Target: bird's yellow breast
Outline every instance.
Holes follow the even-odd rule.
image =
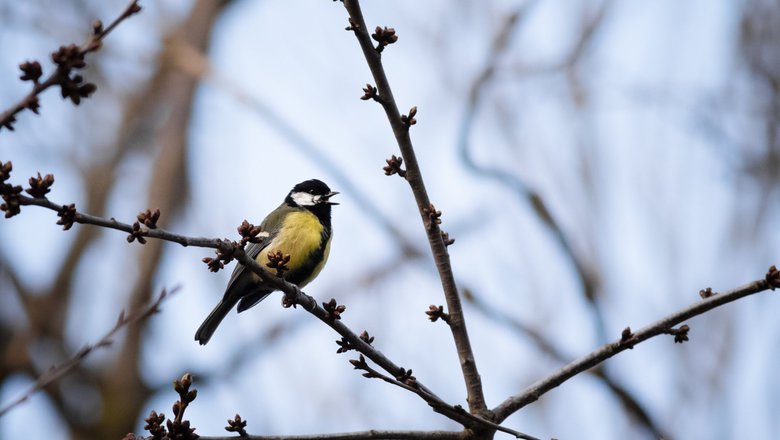
[[[314,262],[310,260],[323,243],[323,226],[315,215],[307,211],[293,212],[286,215],[281,228],[266,248],[261,251],[257,258],[258,263],[266,270],[273,271],[267,267],[269,253],[275,253],[279,251],[290,256],[287,275],[292,276],[294,272],[304,269],[314,263],[314,267],[309,267],[311,274],[304,275],[305,279],[298,283],[301,288],[312,279],[317,276],[328,256],[330,245],[329,239],[325,244],[325,248],[320,261]]]

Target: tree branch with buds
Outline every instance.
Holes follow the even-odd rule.
[[[73,204],[61,206],[45,197],[32,197],[22,194],[22,188],[8,183],[13,167],[11,162],[0,163],[0,195],[5,202],[0,208],[8,218],[20,214],[22,206],[36,206],[55,211],[60,218],[58,222],[66,230],[77,224],[87,224],[122,231],[128,233],[127,241],[144,244],[148,238],[158,239],[189,246],[212,248],[216,250],[217,258],[203,258],[204,262],[212,272],[220,271],[224,265],[236,260],[256,274],[267,284],[284,293],[286,306],[299,305],[342,336],[341,344],[357,350],[394,377],[403,377],[409,371],[397,365],[370,344],[374,339],[356,334],[340,320],[347,307],[337,303],[334,298],[320,306],[315,299],[301,291],[297,286],[284,280],[280,275],[289,256],[273,254],[269,268],[276,270],[276,276],[263,268],[245,253],[244,246],[249,242],[258,240],[265,233],[245,220],[237,229],[242,237],[240,241],[183,236],[157,227],[156,223],[160,216],[159,210],[145,210],[138,214],[137,221],[131,224],[78,212]],[[470,414],[459,407],[448,404],[415,378],[415,393],[421,397],[437,412],[468,427],[504,431],[519,438],[534,439],[528,435],[502,427],[486,419]],[[54,181],[54,176],[48,177],[30,179],[31,187],[25,190],[28,194],[46,195]]]
[[[666,334],[674,336],[674,343],[681,343],[687,340],[690,327],[686,324],[677,329],[673,327],[685,321],[709,311],[715,308],[757,293],[780,288],[780,272],[773,264],[763,279],[754,281],[745,285],[717,295],[710,296],[679,311],[665,317],[635,332],[626,327],[619,340],[612,342],[565,366],[551,375],[538,381],[527,388],[521,393],[508,398],[493,410],[498,420],[503,421],[510,415],[527,405],[537,400],[543,395],[576,375],[600,364],[606,360],[628,349],[632,349],[638,344],[659,335]]]
[[[470,412],[487,418],[491,418],[486,405],[481,381],[469,339],[460,299],[454,277],[447,248],[453,241],[447,236],[446,243],[439,226],[441,213],[434,208],[429,198],[409,133],[410,127],[416,124],[417,107],[412,107],[406,116],[399,111],[382,63],[382,54],[385,47],[396,42],[398,38],[395,29],[377,26],[373,34],[369,35],[358,0],[343,0],[344,5],[349,15],[349,31],[353,32],[358,41],[376,84],[376,88],[368,84],[363,99],[373,98],[381,104],[389,121],[406,166],[405,171],[400,168],[401,162],[400,158],[391,157],[385,170],[386,175],[399,174],[408,182],[416,200],[441,281],[450,317],[449,324],[457,350],[466,387]],[[374,46],[372,39],[378,42],[378,46]]]
[[[102,45],[103,39],[123,21],[141,10],[138,0],[132,0],[119,15],[106,28],[99,19],[93,23],[91,37],[81,45],[72,44],[60,47],[57,51],[52,53],[52,60],[56,65],[55,70],[47,77],[41,81],[43,70],[39,61],[27,61],[19,65],[22,74],[19,78],[23,81],[29,81],[33,83],[32,90],[18,102],[0,114],[0,129],[5,128],[13,131],[17,114],[27,109],[38,115],[40,106],[39,95],[52,86],[60,86],[62,98],[70,99],[74,105],[79,105],[82,99],[90,96],[97,88],[94,83],[85,82],[82,76],[78,74],[74,74],[74,70],[83,69],[86,65],[85,58],[87,54],[97,51]]]

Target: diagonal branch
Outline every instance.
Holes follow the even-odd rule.
[[[361,208],[361,212],[383,228],[399,247],[402,253],[412,255],[423,254],[417,245],[405,236],[403,232],[383,214],[379,206],[345,171],[342,164],[332,155],[326,152],[325,146],[308,137],[291,121],[286,119],[270,105],[255,95],[249,93],[243,87],[212,63],[202,51],[182,39],[171,39],[170,57],[172,62],[177,68],[199,80],[207,82],[233,99],[238,103],[254,113],[265,122],[268,127],[284,138],[310,160],[331,175],[341,192],[347,193]]]
[[[70,97],[77,106],[81,97],[86,97],[94,91],[94,85],[79,91],[74,96],[69,96],[65,89],[69,89],[72,82],[70,75],[72,69],[84,67],[83,59],[86,54],[97,51],[101,47],[103,39],[123,21],[141,10],[138,0],[131,0],[119,16],[104,28],[101,22],[97,20],[93,26],[93,33],[87,41],[80,46],[72,46],[73,52],[68,55],[69,60],[55,60],[57,67],[42,83],[38,79],[41,74],[40,64],[36,62],[22,64],[23,80],[29,80],[33,82],[33,88],[28,94],[15,104],[0,114],[0,128],[5,127],[12,130],[16,119],[16,115],[27,108],[38,114],[38,95],[54,85],[61,85],[63,90],[63,97]],[[56,58],[56,51],[52,56]],[[64,48],[69,49],[63,46],[60,51]]]
[[[490,305],[478,295],[472,292],[464,295],[465,299],[478,311],[482,313],[492,322],[502,324],[514,331],[527,337],[543,352],[561,364],[565,364],[570,357],[554,344],[540,331],[518,320],[510,313]],[[639,401],[631,392],[620,384],[601,365],[585,371],[599,379],[623,405],[631,416],[651,433],[654,438],[668,438]],[[463,290],[469,293],[469,288]]]
[[[308,311],[349,341],[350,346],[365,355],[395,377],[404,375],[405,369],[396,365],[383,354],[358,336],[339,320],[332,318],[330,313],[318,305],[314,299],[299,290],[296,286],[289,283],[280,278],[273,277],[273,283],[282,283],[275,287],[281,290]],[[458,405],[454,406],[448,404],[415,379],[415,387],[401,387],[414,392],[429,404],[433,410],[471,429],[477,428],[493,430],[500,430],[511,434],[518,438],[533,440],[535,438],[526,434],[503,427],[479,415],[470,414]],[[268,273],[261,269],[257,263],[238,248],[236,257],[240,262],[260,276],[268,276]]]
[[[83,359],[97,349],[111,345],[113,342],[113,337],[119,330],[132,323],[144,320],[159,311],[159,307],[162,302],[169,294],[167,291],[163,290],[155,301],[148,305],[127,315],[122,310],[113,328],[94,344],[85,346],[72,356],[71,358],[60,364],[52,367],[36,379],[35,383],[23,395],[2,407],[0,407],[0,417],[4,416],[13,409],[27,400],[37,392],[52,384],[65,375],[81,363]],[[171,294],[175,293],[178,288],[174,288],[170,293]]]
[[[401,431],[371,430],[369,431],[345,433],[302,435],[294,435],[290,436],[284,435],[250,435],[239,438],[243,440],[467,440],[463,432],[445,431]],[[236,440],[240,437],[232,436],[200,436],[199,440]]]
[[[367,372],[362,375],[368,378],[377,378],[391,384],[407,390],[418,395],[422,398],[431,406],[434,411],[442,413],[446,411],[450,413],[457,413],[461,414],[461,420],[457,420],[465,426],[475,423],[481,424],[494,430],[503,432],[525,440],[539,440],[539,439],[517,431],[487,421],[469,413],[459,405],[454,407],[444,404],[439,400],[433,399],[416,386],[416,378],[411,375],[411,371],[408,372],[411,379],[401,380],[387,376],[370,367],[362,357],[358,360],[354,360],[350,362],[357,368]]]
[[[780,276],[773,265],[765,279],[754,281],[745,285],[720,294],[716,294],[657,321],[634,333],[627,329],[621,339],[603,346],[599,349],[565,366],[553,374],[536,382],[527,388],[521,393],[508,398],[493,410],[498,421],[503,421],[510,415],[527,405],[537,400],[544,394],[571,378],[587,370],[600,364],[606,360],[649,339],[662,334],[676,333],[673,327],[691,318],[702,314],[710,310],[750,295],[775,288],[780,287]]]
[[[382,64],[380,46],[375,48],[368,33],[358,0],[343,0],[350,17],[350,26],[360,45],[374,79],[379,95],[376,99],[383,107],[406,165],[406,178],[413,193],[428,236],[428,239],[441,281],[451,320],[449,324],[456,346],[467,391],[469,408],[472,413],[489,416],[480,378],[468,335],[460,299],[452,270],[446,244],[442,237],[442,232],[437,223],[430,218],[430,213],[434,210],[427,193],[413,146],[409,134],[409,118],[405,121],[399,111]]]
[[[349,342],[350,346],[366,356],[394,377],[402,375],[406,370],[394,363],[381,352],[366,342],[327,310],[318,304],[315,299],[301,291],[297,286],[271,274],[245,253],[242,247],[229,240],[190,237],[177,234],[156,227],[150,228],[137,223],[132,225],[118,221],[114,218],[108,219],[78,212],[73,205],[59,205],[44,197],[31,197],[20,194],[13,194],[12,199],[21,206],[38,206],[57,212],[61,218],[60,222],[67,230],[73,223],[89,224],[130,233],[128,241],[138,240],[143,243],[146,238],[154,238],[189,246],[213,248],[235,259],[260,277],[265,283],[282,292],[295,304],[299,304],[307,311],[338,333]],[[470,428],[497,429],[498,425],[482,417],[470,414],[458,406],[448,404],[417,380],[418,394],[437,412]],[[534,438],[518,432],[506,430],[523,438]]]

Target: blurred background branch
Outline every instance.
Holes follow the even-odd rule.
[[[36,379],[35,384],[21,396],[11,402],[0,407],[0,418],[15,407],[27,401],[33,394],[50,386],[79,365],[85,358],[91,354],[94,350],[109,346],[113,343],[113,338],[116,333],[124,327],[132,323],[145,320],[159,311],[160,305],[167,296],[174,293],[176,289],[169,293],[163,290],[156,300],[140,309],[134,311],[128,315],[123,310],[120,314],[114,326],[98,341],[93,344],[87,345],[82,348],[70,358],[58,365],[52,366]]]
[[[169,220],[176,217],[188,193],[185,167],[187,126],[197,80],[181,74],[172,67],[163,50],[154,66],[155,70],[141,83],[134,85],[121,106],[119,122],[113,137],[108,136],[108,140],[89,143],[94,152],[84,167],[82,177],[86,195],[83,205],[86,212],[103,216],[118,175],[131,154],[138,154],[142,143],[147,145],[141,151],[153,165],[148,184],[147,204],[164,210]],[[135,422],[128,414],[140,414],[152,391],[143,380],[139,365],[141,350],[140,341],[145,322],[140,320],[127,323],[127,332],[119,343],[115,357],[97,371],[78,364],[69,385],[45,389],[69,424],[70,435],[74,438],[114,438],[118,433],[132,430]],[[9,353],[30,350],[36,340],[46,342],[47,359],[65,358],[68,348],[66,325],[68,314],[56,312],[67,310],[80,301],[80,295],[76,294],[78,269],[101,236],[97,228],[78,228],[77,236],[68,246],[60,267],[51,282],[23,295],[27,321],[26,327],[11,332],[12,337],[3,351]],[[123,286],[130,287],[125,306],[134,311],[150,300],[155,276],[163,250],[162,243],[152,242],[138,253],[132,270],[125,278]],[[199,1],[181,22],[165,30],[160,37],[164,41],[166,32],[205,51],[214,22],[229,1]],[[68,396],[75,389],[99,398],[86,401]],[[44,366],[29,358],[30,366],[21,370],[36,371]],[[19,351],[13,347],[29,347]],[[143,141],[137,138],[143,132]]]

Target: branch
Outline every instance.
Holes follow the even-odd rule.
[[[21,206],[38,206],[57,212],[60,219],[57,223],[67,230],[75,223],[88,224],[128,232],[128,242],[137,241],[142,244],[146,242],[146,238],[153,238],[172,242],[187,246],[193,246],[217,249],[218,259],[205,259],[212,270],[221,268],[223,262],[228,262],[234,259],[259,276],[264,282],[285,294],[287,304],[298,304],[342,336],[350,346],[366,356],[394,377],[404,374],[406,370],[395,364],[383,354],[361,338],[339,320],[334,312],[335,300],[331,300],[332,305],[323,302],[324,307],[319,306],[315,299],[301,291],[297,286],[269,273],[245,253],[242,244],[226,239],[225,240],[183,236],[158,228],[156,224],[159,217],[159,211],[153,213],[149,210],[140,214],[137,221],[132,225],[118,221],[114,218],[108,219],[78,212],[74,205],[59,205],[46,198],[54,179],[51,175],[30,179],[31,187],[26,190],[32,197],[21,194],[21,187],[2,182],[10,178],[11,163],[0,164],[0,191],[5,202],[0,208],[6,212],[6,217],[11,217],[19,214]],[[502,430],[524,438],[534,438],[501,427],[481,417],[474,416],[464,411],[458,406],[449,405],[418,381],[415,386],[419,389],[418,393],[437,412],[470,428],[478,427]]]
[[[512,330],[527,337],[543,352],[561,364],[565,364],[570,357],[562,350],[556,346],[541,332],[521,322],[513,316],[511,312],[502,310],[491,306],[478,295],[465,288],[464,298],[477,310],[483,313],[491,322],[503,324]],[[599,366],[585,371],[600,379],[603,383],[623,405],[631,416],[651,433],[654,438],[669,438],[655,422],[649,413],[632,393],[624,387],[603,368]]]
[[[176,68],[199,80],[207,82],[233,99],[238,103],[254,113],[265,122],[267,126],[285,139],[311,161],[323,169],[334,179],[340,190],[352,198],[360,208],[360,212],[368,217],[385,230],[387,234],[399,247],[402,253],[412,255],[422,254],[417,245],[411,240],[392,222],[384,215],[375,200],[367,194],[358,183],[354,182],[346,172],[342,164],[332,155],[326,152],[326,148],[304,134],[295,123],[286,119],[268,104],[258,97],[245,90],[244,86],[228,76],[227,72],[214,65],[202,51],[182,39],[173,38],[171,42],[171,59]]]
[[[238,414],[227,420],[228,425],[225,430],[240,436],[200,436],[194,433],[196,429],[189,420],[184,419],[184,414],[188,407],[198,397],[198,390],[193,387],[193,376],[189,373],[185,373],[181,378],[174,381],[174,388],[179,396],[179,400],[174,403],[172,407],[174,418],[166,420],[166,414],[152,410],[149,416],[143,420],[147,423],[143,429],[150,433],[151,437],[140,436],[133,433],[127,434],[122,440],[180,439],[185,440],[234,440],[238,439],[259,440],[342,440],[387,439],[463,440],[467,438],[465,432],[440,431],[381,431],[373,430],[361,432],[330,434],[296,435],[290,436],[261,436],[249,435],[246,429],[248,422]]]
[[[442,431],[397,431],[371,430],[369,431],[345,433],[302,435],[285,436],[283,435],[278,436],[270,435],[271,436],[251,435],[239,438],[243,440],[412,440],[416,439],[423,440],[465,440],[464,432]],[[237,436],[200,436],[199,440],[237,440]]]
[[[434,411],[447,415],[454,420],[459,422],[466,426],[474,425],[475,423],[494,430],[504,432],[521,439],[530,440],[539,440],[534,437],[499,425],[482,419],[475,415],[469,413],[459,405],[455,406],[448,405],[440,400],[433,399],[419,388],[415,377],[411,375],[411,369],[397,378],[389,377],[370,367],[362,356],[357,360],[350,361],[355,368],[366,371],[363,376],[367,378],[376,378],[419,395],[422,398],[431,406]],[[452,414],[461,415],[457,419],[450,416]]]
[[[237,437],[201,437],[194,434],[195,429],[189,420],[184,419],[185,411],[198,395],[197,389],[191,387],[193,376],[189,373],[185,373],[180,380],[174,380],[174,388],[179,395],[179,399],[172,407],[174,418],[165,423],[166,415],[153,410],[145,420],[148,424],[143,428],[152,435],[152,439],[174,438],[183,440],[206,439],[233,439]],[[369,431],[352,433],[297,436],[250,436],[246,429],[248,422],[237,413],[234,418],[227,420],[228,424],[225,428],[228,432],[235,432],[243,439],[277,439],[281,440],[308,439],[463,439],[471,438],[467,431],[456,432],[446,431]],[[377,377],[399,386],[414,391],[416,380],[410,373],[404,376],[403,383],[383,375],[366,364],[363,355],[359,361],[351,361],[356,368],[367,371],[365,377]],[[525,440],[539,440],[533,437],[526,436],[504,428],[503,430]],[[152,440],[131,433],[122,440]],[[459,412],[473,419],[478,418],[460,408]],[[366,335],[368,341],[374,340]],[[501,429],[496,425],[494,429]]]
[[[489,417],[480,378],[467,331],[460,299],[451,266],[447,248],[437,221],[432,216],[436,211],[429,199],[409,133],[409,127],[415,122],[411,110],[408,117],[400,114],[382,64],[380,48],[394,42],[397,38],[393,30],[376,28],[375,39],[381,43],[375,49],[367,29],[358,0],[343,0],[350,17],[350,30],[354,33],[360,45],[374,79],[379,96],[375,100],[379,102],[384,109],[406,165],[406,178],[415,197],[441,281],[451,320],[449,324],[456,346],[467,391],[467,400],[471,413]]]
[[[0,130],[3,126],[13,131],[13,125],[16,121],[16,115],[27,108],[37,114],[39,107],[38,95],[52,86],[60,85],[63,98],[69,98],[77,106],[82,98],[86,98],[95,91],[96,87],[93,83],[82,83],[83,79],[80,75],[71,76],[72,69],[80,69],[85,67],[84,57],[89,53],[97,51],[102,45],[104,38],[123,21],[141,10],[138,0],[132,0],[118,17],[106,27],[98,20],[94,22],[90,38],[79,47],[74,44],[63,46],[56,52],[52,53],[52,59],[57,65],[56,69],[42,82],[38,81],[42,75],[40,63],[36,61],[26,62],[19,66],[23,73],[20,79],[33,82],[33,89],[18,102],[0,115]]]
[[[568,54],[561,59],[548,63],[530,66],[521,64],[516,66],[513,70],[518,74],[522,76],[550,74],[556,73],[563,70],[570,75],[574,71],[591,48],[597,34],[605,21],[607,14],[611,8],[615,0],[605,0],[598,8],[598,10],[590,17],[585,17],[579,36]]]
[[[25,196],[20,194],[16,196],[21,206],[37,206],[49,209],[61,214],[72,207],[72,223],[89,224],[102,227],[126,232],[135,237],[146,237],[159,239],[176,243],[186,247],[191,246],[212,248],[219,249],[225,247],[226,242],[219,239],[212,239],[201,237],[189,237],[173,233],[160,228],[150,229],[142,225],[136,228],[132,225],[126,223],[120,222],[113,218],[107,219],[100,217],[75,211],[75,205],[59,205],[46,198],[36,198]],[[67,225],[62,225],[68,230]]]
[[[406,375],[407,370],[396,365],[383,354],[353,332],[338,319],[333,319],[330,313],[318,305],[313,298],[303,293],[295,286],[277,278],[291,287],[292,291],[283,290],[288,296],[292,295],[295,303],[301,304],[304,308],[338,333],[346,340],[349,347],[356,349],[395,377],[402,377]],[[428,403],[433,410],[471,429],[477,428],[499,430],[513,435],[518,438],[534,440],[532,436],[500,426],[480,416],[471,414],[464,410],[459,405],[453,406],[448,404],[415,379],[414,386],[402,386],[402,388],[412,391]],[[261,275],[251,267],[249,263],[254,263],[258,270],[264,272],[255,261],[249,258],[242,251],[238,261]]]
[[[756,293],[780,287],[780,272],[772,265],[765,279],[754,281],[745,285],[720,294],[715,294],[655,322],[634,333],[627,329],[619,340],[605,345],[599,349],[565,366],[553,374],[536,382],[527,388],[521,393],[508,398],[493,410],[498,421],[503,421],[510,415],[527,405],[537,400],[544,394],[576,375],[587,370],[628,349],[632,349],[638,344],[649,339],[662,334],[675,334],[676,339],[680,331],[672,327],[684,321],[718,307]]]
[[[121,329],[131,323],[137,322],[141,321],[158,312],[161,304],[169,295],[167,291],[163,290],[155,301],[129,315],[125,315],[125,311],[121,311],[114,327],[97,342],[91,345],[86,345],[69,359],[58,365],[50,367],[47,371],[37,378],[33,386],[21,396],[15,400],[0,408],[0,417],[4,416],[10,411],[27,400],[33,395],[44,388],[52,384],[69,372],[81,363],[81,361],[95,350],[100,348],[110,346],[113,342],[113,336]],[[169,293],[174,294],[179,288],[175,288]]]

